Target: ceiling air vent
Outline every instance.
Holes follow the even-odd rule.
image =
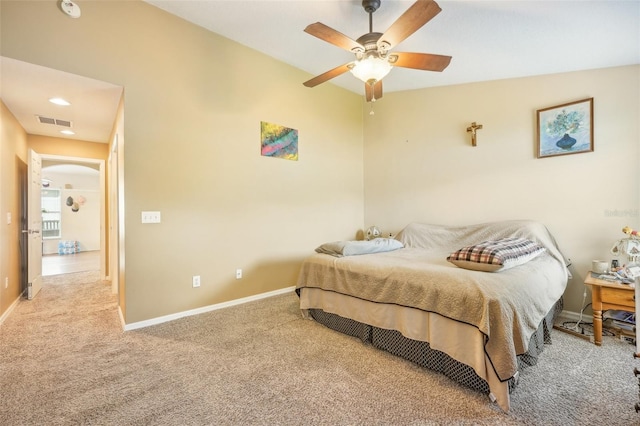
[[[71,128],[71,122],[66,120],[55,119],[55,121],[56,125]]]
[[[40,123],[44,124],[48,124],[60,126],[70,128],[72,127],[72,123],[70,121],[46,117],[38,115],[37,118]]]

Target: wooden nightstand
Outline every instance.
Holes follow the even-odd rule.
[[[602,344],[602,312],[609,309],[620,310],[631,312],[635,312],[635,289],[634,285],[627,285],[599,279],[592,277],[592,273],[589,272],[583,284],[591,287],[592,293],[593,326],[594,330],[594,343],[599,346]]]

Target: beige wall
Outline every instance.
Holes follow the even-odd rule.
[[[125,321],[131,323],[291,286],[296,282],[300,261],[323,241],[353,237],[363,225],[362,97],[331,85],[310,89],[301,85],[310,75],[167,14],[145,3],[134,1],[83,2],[81,19],[72,20],[59,11],[56,0],[33,2],[1,1],[2,55],[120,85],[125,88],[124,117],[124,226],[126,230],[123,268],[127,284],[120,283],[126,298]],[[260,157],[260,120],[299,129],[299,162]],[[163,223],[155,225],[141,225],[140,216],[142,210],[160,210]],[[191,288],[191,276],[201,275],[202,287]],[[235,268],[244,269],[244,279],[235,280]]]
[[[50,155],[74,157],[90,159],[105,160],[108,158],[109,150],[108,144],[68,139],[37,135],[28,135],[28,147],[43,155]]]
[[[582,283],[593,259],[612,259],[609,250],[615,240],[623,237],[621,230],[626,224],[638,230],[640,226],[639,168],[640,152],[640,66],[614,68],[436,88],[387,94],[376,106],[376,116],[365,118],[365,225],[376,224],[384,232],[396,232],[411,221],[445,224],[468,224],[505,219],[532,219],[544,222],[555,236],[565,255],[573,261],[573,278],[566,293],[565,309],[580,312],[584,287]],[[535,155],[536,110],[590,97],[594,98],[595,152],[539,159]],[[484,126],[478,133],[478,145],[473,148],[466,128],[474,121]]]
[[[27,145],[27,135],[14,117],[4,104],[0,101],[0,317],[2,317],[21,294],[20,255],[20,241],[21,229],[20,216],[21,212],[20,183],[21,174],[26,177]],[[8,223],[8,215],[11,215],[11,223]]]

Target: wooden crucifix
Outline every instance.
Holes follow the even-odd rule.
[[[466,131],[472,133],[472,146],[476,147],[477,143],[476,136],[477,136],[476,131],[483,128],[483,124],[478,125],[476,122],[472,122],[470,127],[467,128]]]

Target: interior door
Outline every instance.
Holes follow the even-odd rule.
[[[42,227],[41,200],[41,175],[42,161],[40,155],[33,150],[29,150],[28,159],[28,178],[27,197],[28,201],[27,212],[27,217],[28,229],[21,231],[28,234],[27,283],[27,299],[33,299],[42,288],[42,235],[41,231]]]

